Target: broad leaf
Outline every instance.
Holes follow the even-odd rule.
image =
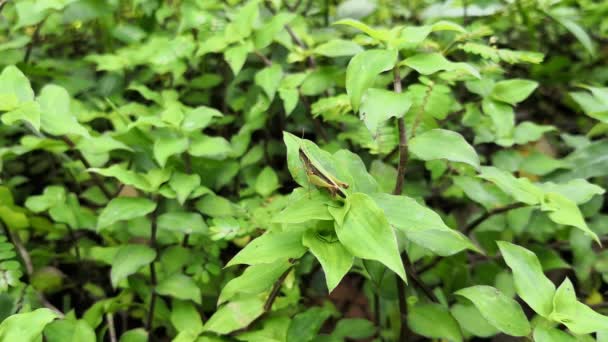
[[[553,299],[553,311],[548,318],[561,323],[567,326],[569,330],[576,334],[585,334],[597,332],[608,328],[608,316],[601,315],[577,300],[575,291],[570,280],[566,278],[557,290]]]
[[[553,298],[555,291],[555,286],[544,274],[540,262],[534,253],[524,248],[508,242],[500,241],[497,243],[505,261],[512,271],[517,293],[530,307],[540,315],[547,318],[551,313],[553,308]]]
[[[374,260],[381,262],[396,273],[405,281],[405,272],[401,261],[396,238],[394,233],[388,222],[383,210],[378,207],[372,198],[365,194],[361,193],[354,193],[347,198],[343,208],[330,208],[330,212],[336,220],[335,227],[338,238],[344,247],[353,255],[360,258]]]
[[[303,245],[309,248],[310,252],[317,258],[321,265],[325,274],[327,287],[330,293],[331,293],[351,268],[353,264],[353,257],[337,238],[333,233],[329,233],[317,232],[313,230],[308,230],[303,236]]]
[[[249,298],[236,301],[230,302],[219,308],[209,319],[203,326],[203,331],[213,332],[219,334],[226,334],[249,325],[253,321],[263,313],[264,302],[257,298]]]
[[[426,337],[444,339],[451,341],[462,341],[462,337],[458,323],[452,316],[449,310],[439,304],[431,303],[433,304],[421,304],[410,307],[408,311],[407,323],[413,332]]]
[[[154,249],[144,245],[139,245],[131,244],[121,246],[114,258],[112,262],[111,277],[112,286],[116,287],[120,281],[137,272],[141,268],[153,262],[156,257],[156,253]]]
[[[119,197],[111,200],[99,215],[97,227],[99,229],[109,226],[116,222],[123,220],[128,220],[144,216],[155,210],[156,204],[149,199],[138,197]]]
[[[346,91],[349,96],[353,110],[358,111],[363,96],[368,88],[372,86],[376,77],[381,73],[394,67],[397,57],[397,51],[375,49],[364,51],[354,56],[349,62],[346,73]]]
[[[226,266],[241,264],[253,265],[273,262],[280,259],[299,258],[307,251],[302,244],[302,236],[303,232],[300,230],[287,230],[282,232],[269,232],[253,240],[231,259]]]
[[[231,280],[223,287],[218,299],[218,304],[221,304],[229,300],[239,293],[248,296],[253,296],[263,292],[269,290],[277,279],[286,271],[290,268],[290,263],[285,260],[280,260],[275,262],[266,264],[261,264],[250,266],[243,272],[243,274]]]
[[[360,117],[374,137],[376,137],[378,128],[386,121],[392,117],[402,118],[412,105],[411,101],[406,93],[397,93],[383,89],[369,88],[365,94],[360,109]]]
[[[455,294],[465,297],[471,301],[487,321],[499,330],[506,334],[513,336],[527,336],[531,331],[531,327],[523,311],[518,303],[514,300],[506,296],[495,288],[483,285],[479,285],[458,290]]]
[[[58,317],[57,314],[46,308],[41,308],[30,312],[14,314],[2,321],[0,325],[0,341],[40,341],[44,327]]]
[[[409,143],[409,150],[419,158],[423,160],[446,159],[450,161],[467,163],[477,169],[480,167],[479,158],[473,147],[469,145],[463,137],[459,133],[442,129],[434,129],[413,137]]]
[[[159,294],[173,297],[174,298],[185,300],[191,300],[197,304],[201,304],[201,291],[192,278],[180,273],[176,273],[164,279],[157,285],[156,290]]]
[[[514,105],[526,99],[538,86],[538,82],[522,79],[512,79],[501,81],[495,84],[490,96],[495,100],[508,103]]]

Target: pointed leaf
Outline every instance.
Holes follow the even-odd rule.
[[[388,90],[373,88],[369,88],[365,94],[360,110],[360,119],[363,120],[366,126],[375,138],[378,128],[386,121],[392,117],[402,118],[409,109],[412,103],[407,94],[405,93],[397,93]]]
[[[504,259],[507,264],[512,270],[517,294],[536,312],[544,317],[548,317],[552,311],[553,307],[553,296],[555,292],[555,285],[544,275],[541,264],[534,253],[524,248],[508,242],[500,241],[497,243]]]
[[[156,251],[153,249],[145,245],[138,245],[132,244],[130,245],[124,245],[120,247],[112,262],[111,277],[112,286],[116,287],[120,281],[135,273],[144,266],[149,264],[155,260],[156,256]]]
[[[358,111],[363,94],[372,86],[376,77],[381,73],[394,67],[397,57],[397,52],[394,51],[376,49],[364,51],[354,56],[349,62],[346,73],[346,89],[349,96],[354,111]]]
[[[383,210],[378,207],[372,198],[363,193],[354,193],[347,197],[344,208],[330,208],[330,211],[336,220],[336,232],[339,239],[343,246],[353,255],[360,258],[374,260],[381,262],[398,275],[405,281],[405,273],[398,249],[396,237],[385,216]]]
[[[518,303],[514,300],[506,296],[498,290],[490,286],[480,285],[462,289],[455,292],[455,294],[462,296],[470,300],[480,312],[483,317],[491,324],[499,330],[506,334],[513,336],[527,336],[531,331],[531,327],[523,311]]]
[[[106,227],[116,222],[123,220],[128,220],[144,216],[152,212],[156,208],[156,204],[150,200],[145,198],[131,197],[118,197],[111,200],[99,215],[97,227],[98,229]]]
[[[416,136],[409,142],[410,151],[423,160],[446,159],[450,161],[467,163],[477,169],[480,167],[479,158],[475,150],[459,133],[442,129],[433,129]]]
[[[309,248],[310,252],[317,258],[321,265],[325,274],[326,282],[330,294],[351,268],[353,264],[353,257],[348,251],[333,234],[324,234],[309,229],[303,236],[303,245]]]

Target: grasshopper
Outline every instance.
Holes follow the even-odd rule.
[[[336,179],[320,166],[318,167],[314,164],[302,145],[299,149],[299,157],[303,164],[305,169],[308,180],[311,184],[319,187],[328,189],[333,198],[338,194],[342,197],[347,197],[344,189],[348,189],[349,185]]]

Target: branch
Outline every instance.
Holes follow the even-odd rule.
[[[287,23],[285,26],[285,30],[287,31],[291,38],[293,42],[301,48],[304,49],[308,49],[308,47],[305,42],[301,40],[299,36],[297,36],[291,27]],[[310,55],[307,59],[309,67],[312,68],[316,68],[317,66],[314,56]],[[274,15],[276,14],[276,10],[272,7],[269,1],[265,1],[264,4],[267,9]]]
[[[285,279],[292,269],[292,267],[289,267],[276,281],[274,284],[272,289],[264,305],[264,313],[266,313],[270,311],[280,291],[280,289]]]
[[[115,327],[113,314],[109,313],[106,314],[106,319],[109,333],[110,341],[111,342],[117,342],[117,336]]]
[[[23,62],[27,64],[29,61],[33,47],[38,43],[40,35],[40,31],[41,27],[45,24],[46,18],[41,21],[41,22],[37,24],[31,40],[27,46]],[[1,7],[4,4],[0,4]]]
[[[0,0],[0,13],[4,7],[8,2],[8,0]]]
[[[408,157],[409,153],[408,149],[407,134],[405,125],[405,121],[403,117],[398,118],[399,142],[399,159],[398,170],[395,188],[394,189],[393,194],[398,195],[402,193],[405,171],[406,165],[408,161]],[[395,67],[393,70],[394,76],[393,85],[395,93],[401,93],[402,89],[400,73],[398,67]]]
[[[527,206],[523,203],[515,203],[506,206],[493,209],[485,213],[470,223],[464,228],[463,233],[467,235],[474,229],[486,220],[491,217],[498,214],[504,213],[508,211]]]

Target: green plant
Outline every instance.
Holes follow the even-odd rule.
[[[588,1],[410,1],[406,4],[382,0],[316,1],[216,0],[196,1],[0,0],[0,142],[0,225],[0,341],[67,341],[335,341],[350,340],[403,341],[421,338],[460,341],[503,334],[536,341],[603,340],[608,336],[605,293],[608,287],[607,220],[604,196],[608,172],[606,51],[596,44],[607,39],[606,6]]]

